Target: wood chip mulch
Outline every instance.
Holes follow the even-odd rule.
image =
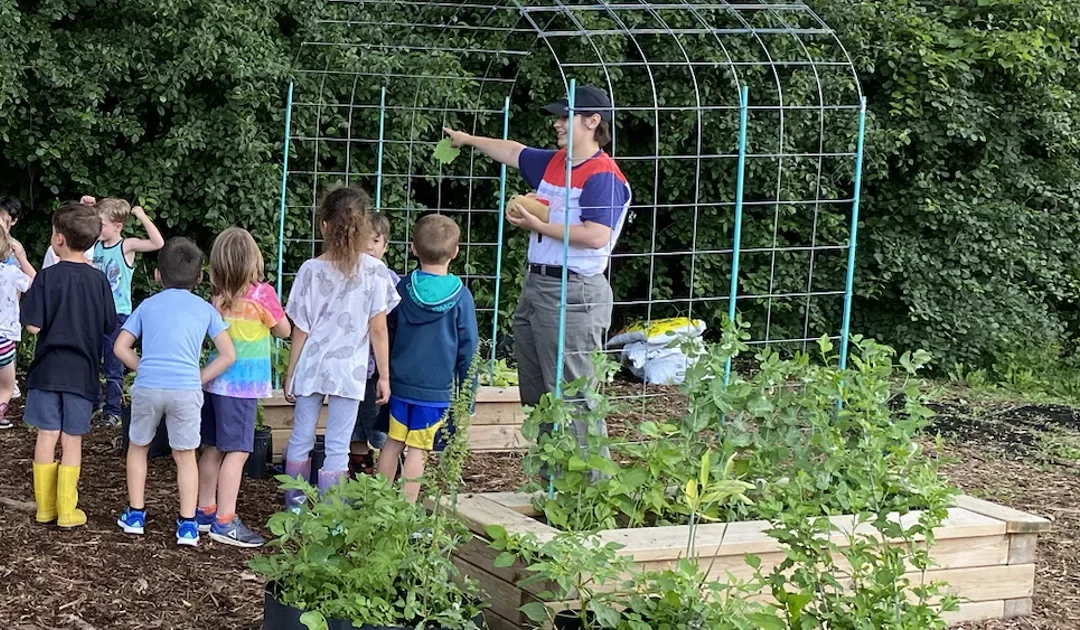
[[[115,429],[95,429],[85,442],[80,504],[89,516],[88,526],[68,533],[34,523],[31,466],[34,437],[30,430],[21,427],[0,433],[0,608],[0,622],[6,630],[101,630],[112,628],[199,630],[254,630],[262,626],[262,583],[246,566],[258,552],[225,546],[204,538],[197,549],[177,548],[173,540],[176,503],[174,466],[169,458],[151,460],[147,499],[150,516],[145,537],[124,536],[114,523],[126,501],[124,467]],[[1026,619],[963,625],[966,630],[1074,630],[1080,627],[1080,471],[1069,462],[1049,461],[1039,456],[1034,435],[1047,430],[1078,431],[1080,415],[1069,408],[1025,405],[980,406],[954,400],[939,405],[935,428],[946,438],[945,473],[968,493],[1051,518],[1054,531],[1040,540],[1034,614]],[[524,482],[519,454],[478,454],[471,456],[464,473],[469,491],[512,491]],[[265,523],[281,502],[274,480],[244,480],[239,510],[246,523],[266,536]],[[661,416],[679,411],[681,402],[665,394],[646,404],[646,409]],[[613,418],[612,426],[630,426],[641,417],[639,407]]]

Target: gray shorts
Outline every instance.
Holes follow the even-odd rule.
[[[180,390],[134,387],[131,393],[131,419],[129,436],[131,443],[140,446],[147,446],[152,442],[162,417],[165,417],[170,447],[175,451],[197,450],[201,443],[201,411],[203,403],[203,390]]]

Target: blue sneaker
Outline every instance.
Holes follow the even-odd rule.
[[[193,519],[189,520],[177,520],[176,540],[177,544],[183,546],[197,546],[199,539],[199,529],[196,520]]]
[[[205,533],[210,532],[213,525],[216,521],[216,510],[213,512],[204,512],[202,508],[198,508],[196,512],[195,519],[197,523],[199,532]]]
[[[117,520],[117,525],[121,527],[126,534],[143,535],[145,526],[146,514],[146,510],[136,510],[128,506]]]
[[[265,545],[265,540],[244,525],[238,517],[234,516],[230,523],[222,524],[215,521],[210,530],[210,538],[214,541],[233,546],[248,548],[256,548]]]

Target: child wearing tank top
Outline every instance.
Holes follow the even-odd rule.
[[[124,379],[124,366],[113,352],[114,343],[128,317],[132,312],[131,283],[136,254],[157,251],[165,245],[162,235],[140,206],[131,207],[127,201],[114,198],[95,200],[91,197],[83,197],[84,201],[97,208],[102,222],[101,235],[93,250],[93,266],[105,274],[111,288],[117,315],[116,329],[103,338],[103,370],[106,382],[106,392],[101,421],[107,426],[119,426]],[[122,233],[125,224],[130,215],[135,215],[147,233],[148,238],[124,238]]]

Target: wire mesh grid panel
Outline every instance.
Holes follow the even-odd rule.
[[[426,211],[450,215],[462,229],[461,249],[451,269],[465,278],[476,299],[485,354],[504,352],[525,265],[527,234],[504,222],[505,198],[529,190],[523,178],[468,148],[448,164],[433,158],[444,126],[494,138],[506,135],[529,146],[553,147],[555,134],[539,106],[566,95],[571,81],[601,87],[613,102],[611,153],[634,192],[622,233],[605,269],[614,294],[612,333],[631,322],[679,316],[701,320],[714,333],[734,303],[756,342],[794,351],[823,336],[841,337],[856,191],[861,92],[851,64],[835,33],[802,2],[745,2],[510,0],[414,1],[370,0],[329,2],[316,39],[304,45],[292,103],[280,258],[285,283],[303,260],[318,253],[319,233],[313,215],[323,193],[344,182],[363,186],[392,224],[387,264],[399,273],[410,270],[410,226]],[[652,390],[643,384],[624,395],[648,397]],[[736,257],[739,265],[735,284],[730,281]]]

